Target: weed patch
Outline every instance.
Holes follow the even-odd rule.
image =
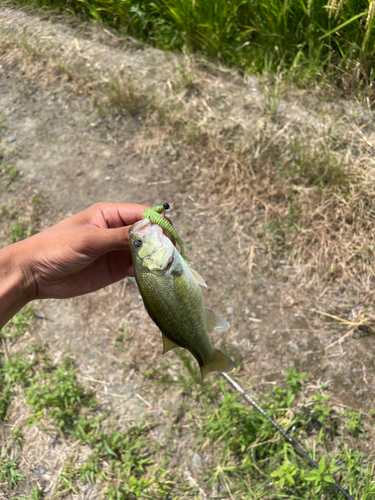
[[[210,468],[211,476],[210,485],[219,493],[224,486],[234,494],[249,498],[253,490],[245,485],[258,484],[265,475],[272,479],[271,483],[262,485],[258,491],[260,496],[274,494],[273,498],[284,498],[284,494],[295,495],[293,498],[315,499],[318,494],[333,495],[332,485],[340,473],[342,485],[353,495],[359,494],[357,486],[366,484],[365,495],[357,497],[370,499],[375,490],[374,486],[369,486],[370,471],[366,458],[363,454],[357,455],[359,476],[353,475],[352,471],[345,468],[342,458],[347,449],[339,438],[336,442],[336,449],[328,454],[324,441],[338,437],[329,422],[330,414],[319,420],[318,436],[310,424],[313,417],[321,412],[321,398],[312,397],[313,405],[306,413],[306,408],[295,403],[302,386],[301,381],[307,374],[297,374],[294,368],[287,373],[286,389],[277,386],[272,393],[261,399],[261,405],[271,417],[289,433],[295,433],[298,437],[294,439],[304,442],[309,454],[318,462],[319,468],[311,470],[308,466],[274,431],[273,427],[256,412],[238,403],[235,394],[228,394],[223,383],[221,388],[223,396],[220,406],[209,416],[203,417],[203,423],[200,432],[209,439],[216,454],[220,448],[220,456],[225,458],[217,465]],[[315,435],[312,447],[308,446],[311,441],[311,435]],[[357,484],[353,488],[353,480]]]
[[[12,165],[8,163],[4,163],[0,171],[0,178],[5,184],[5,189],[8,189],[9,187],[12,183],[14,181],[18,178],[19,174],[18,170],[13,167],[12,166]]]
[[[79,384],[76,378],[76,368],[71,358],[65,357],[60,366],[56,366],[47,359],[45,359],[41,369],[35,372],[32,377],[28,376],[28,383],[25,391],[26,402],[33,406],[33,415],[30,422],[35,422],[43,417],[48,420],[54,420],[55,425],[64,433],[72,427],[77,419],[82,408],[92,408],[96,406],[93,394]]]
[[[110,106],[117,111],[125,111],[131,114],[132,116],[144,114],[149,107],[146,96],[135,90],[133,85],[131,83],[127,83],[117,78],[112,78],[106,91]]]
[[[40,219],[45,205],[45,201],[42,194],[38,193],[29,201],[24,200],[18,202],[16,206],[10,204],[6,206],[4,205],[0,207],[0,227],[1,231],[0,236],[0,245],[15,243],[33,235],[38,231],[40,224]]]
[[[26,306],[14,316],[9,321],[0,331],[0,339],[3,339],[7,342],[14,343],[22,336],[26,333],[28,329],[32,326],[35,321],[35,309],[30,306]]]
[[[7,481],[9,489],[13,489],[18,486],[19,482],[23,480],[23,476],[18,468],[19,456],[16,456],[12,459],[0,458],[0,482]]]
[[[339,3],[323,0],[306,4],[296,1],[272,0],[272,2],[251,3],[238,0],[231,2],[224,0],[171,0],[150,2],[131,0],[127,2],[99,0],[84,2],[71,1],[67,4],[59,0],[22,0],[23,3],[39,7],[61,9],[111,26],[164,49],[202,52],[212,58],[256,72],[269,72],[291,68],[290,74],[296,78],[324,79],[328,75],[340,81],[343,88],[350,86],[350,76],[361,84],[368,84],[374,77],[371,64],[374,54],[372,41],[374,26],[373,3],[350,0]],[[360,62],[360,70],[355,70],[355,59]]]

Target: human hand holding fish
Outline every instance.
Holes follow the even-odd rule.
[[[0,328],[24,305],[36,298],[67,298],[95,291],[127,276],[134,276],[129,246],[128,226],[141,219],[142,212],[150,207],[145,205],[110,203],[98,203],[87,209],[63,220],[57,224],[31,237],[0,249]]]

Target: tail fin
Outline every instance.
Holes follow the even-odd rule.
[[[218,349],[214,349],[214,350],[210,359],[206,364],[200,367],[202,378],[203,380],[207,374],[214,371],[225,372],[231,371],[234,367],[233,361],[226,355]]]

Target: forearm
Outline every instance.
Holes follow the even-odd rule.
[[[4,326],[7,321],[32,299],[32,295],[30,292],[30,285],[25,270],[27,267],[27,257],[24,242],[20,242],[0,249],[0,329]]]

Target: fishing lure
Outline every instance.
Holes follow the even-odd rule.
[[[176,231],[169,221],[164,217],[162,215],[166,210],[170,209],[170,205],[167,202],[162,205],[153,207],[154,208],[146,209],[142,214],[142,218],[148,218],[152,223],[156,224],[162,228],[166,229],[176,240],[179,246],[181,251],[181,255],[187,264],[190,266],[190,260],[186,257],[181,239],[178,235]]]

